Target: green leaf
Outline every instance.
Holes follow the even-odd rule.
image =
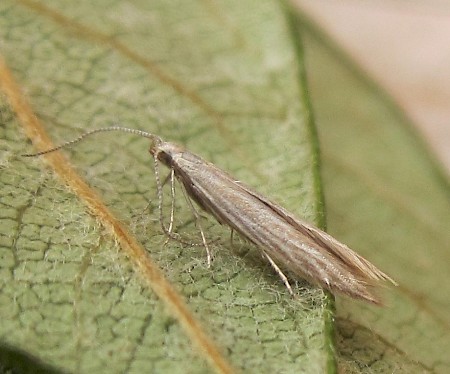
[[[124,252],[104,226],[110,226],[95,207],[88,211],[82,191],[68,189],[42,159],[25,159],[16,156],[34,150],[20,127],[39,145],[39,120],[57,142],[68,140],[89,129],[116,124],[144,129],[185,146],[281,203],[300,216],[320,223],[321,203],[315,162],[317,155],[306,102],[304,82],[299,78],[303,62],[295,52],[285,8],[277,1],[227,2],[142,1],[51,2],[51,8],[43,2],[5,0],[0,3],[0,28],[2,55],[38,118],[29,115],[27,103],[12,100],[21,95],[8,80],[7,68],[0,75],[3,86],[1,101],[1,135],[0,312],[0,340],[59,369],[71,372],[184,372],[198,373],[219,370],[210,351],[196,349],[195,337],[186,333],[176,303],[168,303],[166,295],[138,269],[140,258]],[[159,224],[153,168],[146,140],[124,135],[102,134],[64,151],[76,169],[100,195],[117,219],[131,228],[133,235],[148,251],[183,301],[229,365],[247,372],[322,372],[333,367],[330,303],[321,290],[299,282],[300,300],[291,300],[282,283],[253,246],[238,240],[230,244],[229,230],[210,220],[204,224],[215,257],[212,267],[208,269],[203,247],[184,248],[177,242],[166,243]],[[176,204],[174,229],[190,241],[200,241],[187,204],[181,195]],[[69,173],[70,165],[63,160],[58,171],[70,186],[76,176]],[[166,197],[165,210],[168,214],[171,205]]]
[[[299,18],[305,38],[306,61],[313,105],[322,151],[322,169],[329,232],[356,249],[399,282],[399,288],[385,292],[387,307],[381,309],[337,299],[337,318],[339,365],[343,372],[417,373],[422,372],[447,373],[450,366],[448,351],[450,344],[450,292],[449,288],[450,208],[449,183],[414,131],[413,126],[382,91],[366,76],[325,36],[305,16]]]

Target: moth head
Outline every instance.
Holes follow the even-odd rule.
[[[170,167],[173,165],[173,161],[176,156],[181,154],[185,152],[184,148],[177,144],[163,141],[160,137],[154,137],[151,142],[151,145],[149,151],[155,159],[160,161],[167,166]]]

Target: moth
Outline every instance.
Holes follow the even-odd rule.
[[[74,144],[95,133],[110,131],[122,131],[148,138],[151,144],[149,149],[154,161],[160,212],[162,216],[162,185],[159,175],[159,162],[169,167],[172,183],[175,176],[188,195],[202,210],[211,215],[221,224],[226,225],[259,248],[264,256],[284,283],[290,293],[294,294],[285,271],[291,276],[300,277],[333,293],[339,293],[374,304],[382,304],[374,289],[377,281],[389,281],[396,286],[396,282],[370,262],[330,235],[311,224],[297,217],[281,206],[273,202],[237,180],[221,169],[175,143],[165,141],[158,136],[144,131],[116,126],[96,129],[85,133],[74,139],[51,149],[37,153],[23,155],[28,157],[46,154]],[[179,240],[171,230],[172,224],[167,229],[161,219],[162,230],[170,237]],[[207,252],[209,265],[211,258],[203,230],[200,228],[203,244]]]

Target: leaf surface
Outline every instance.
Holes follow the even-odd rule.
[[[0,340],[53,366],[67,372],[190,372],[231,371],[230,367],[261,372],[290,372],[297,370],[314,373],[333,369],[330,305],[322,291],[300,282],[301,300],[291,300],[280,281],[255,248],[239,240],[231,245],[227,229],[210,220],[203,224],[214,254],[213,266],[208,269],[203,247],[184,248],[177,242],[166,243],[159,224],[153,168],[147,140],[120,134],[102,134],[64,151],[68,159],[57,156],[29,160],[17,156],[34,150],[26,136],[40,149],[50,146],[50,138],[60,143],[90,129],[117,124],[144,129],[181,144],[288,207],[298,215],[320,223],[321,203],[315,161],[315,142],[300,76],[302,61],[296,53],[283,6],[277,1],[232,2],[150,2],[146,1],[44,2],[5,0],[0,5],[0,25],[3,57],[1,110],[2,138],[0,266],[1,280]],[[199,235],[186,202],[178,189],[175,213],[175,230],[189,241],[199,242]],[[171,205],[167,194],[164,206],[167,220]]]

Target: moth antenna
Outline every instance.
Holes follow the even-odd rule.
[[[102,132],[117,131],[125,132],[137,135],[148,138],[152,140],[159,140],[160,138],[153,134],[141,130],[123,127],[117,126],[113,126],[111,127],[107,127],[95,129],[84,133],[72,140],[63,143],[53,148],[43,151],[35,153],[22,154],[23,157],[34,157],[39,156],[56,151],[79,142],[83,140],[87,137],[96,133]]]

